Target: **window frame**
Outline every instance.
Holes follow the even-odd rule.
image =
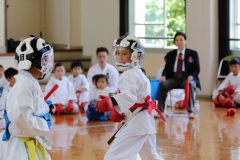
[[[148,36],[142,37],[137,37],[140,39],[157,39],[164,40],[163,45],[163,47],[159,46],[154,47],[149,45],[150,46],[145,46],[145,50],[146,52],[157,53],[166,53],[172,50],[178,48],[175,46],[166,46],[166,40],[173,40],[173,37],[167,37],[166,34],[167,23],[166,22],[166,0],[163,0],[164,6],[164,10],[163,15],[164,13],[164,19],[162,23],[151,23],[147,22],[143,23],[136,23],[135,20],[135,0],[130,0],[128,4],[129,8],[128,10],[129,16],[129,20],[128,18],[129,24],[128,22],[129,32],[131,33],[135,33],[135,26],[138,25],[163,25],[164,27],[164,37],[146,37]],[[186,6],[186,0],[185,2],[185,8]],[[186,9],[185,11],[185,16],[186,14]],[[185,23],[186,21],[186,16],[185,18]]]

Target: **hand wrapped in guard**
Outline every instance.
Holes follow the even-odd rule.
[[[49,108],[49,112],[52,116],[53,112],[53,111],[55,107],[50,100],[47,100],[46,103],[48,104]]]
[[[100,95],[99,98],[103,99],[97,103],[96,106],[99,110],[103,112],[107,112],[111,110],[113,106],[113,104],[111,98],[107,96],[104,96]]]

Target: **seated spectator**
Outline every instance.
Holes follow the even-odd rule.
[[[0,65],[0,97],[1,97],[4,87],[4,86],[8,85],[8,81],[6,79],[4,75],[4,69],[2,65]]]
[[[8,82],[8,84],[4,86],[4,89],[1,97],[0,98],[0,109],[1,109],[5,108],[7,96],[10,90],[13,86],[15,84],[16,80],[14,76],[18,74],[18,70],[17,70],[13,68],[7,68],[9,69],[5,70],[4,75],[6,78]]]
[[[189,81],[190,94],[186,96],[190,96],[188,103],[188,108],[189,118],[194,118],[193,109],[194,111],[194,100],[195,102],[194,96],[195,90],[197,86],[200,90],[201,88],[200,81],[198,77],[198,76],[200,72],[200,67],[198,54],[196,51],[186,48],[186,37],[185,33],[179,32],[177,32],[174,37],[174,42],[178,49],[175,49],[167,53],[167,54],[164,59],[166,61],[164,69],[162,74],[160,88],[160,97],[161,95],[158,105],[159,109],[163,112],[165,108],[165,102],[167,95],[168,91],[175,88],[185,88],[186,83]]]
[[[4,75],[9,83],[9,84],[4,86],[4,89],[1,97],[0,98],[0,109],[2,109],[6,108],[6,104],[7,96],[9,92],[13,86],[15,84],[16,80],[14,76],[18,74],[18,70],[17,70],[13,68],[7,68],[9,69],[5,70]],[[0,120],[3,119],[3,113],[5,112],[0,112]],[[1,126],[0,127],[1,128],[3,128],[3,126]],[[5,121],[4,123],[5,125]],[[4,124],[4,128],[5,126]]]
[[[116,68],[113,66],[107,63],[108,59],[108,52],[107,48],[102,47],[98,47],[96,52],[98,63],[92,66],[89,70],[87,74],[87,78],[91,88],[92,86],[92,77],[95,75],[99,74],[103,74],[107,76],[108,80],[108,86],[114,93],[117,92],[118,87],[117,84],[118,79],[119,75],[119,74]]]
[[[108,84],[107,77],[105,75],[101,74],[97,75],[96,74],[93,78],[93,81],[95,85],[95,87],[92,87],[91,96],[90,95],[91,100],[89,106],[88,104],[88,108],[86,112],[86,115],[89,120],[104,120],[102,121],[108,120],[110,116],[110,112],[106,112],[106,113],[99,111],[95,108],[97,102],[101,100],[99,97],[100,95],[107,96],[112,96],[111,92],[108,86],[106,85]]]
[[[82,74],[83,70],[83,64],[81,62],[77,61],[76,61],[71,64],[71,70],[72,74],[68,76],[69,81],[73,84],[75,89],[76,95],[78,99],[78,104],[81,109],[85,109],[84,108],[87,104],[89,100],[89,84],[87,80],[85,75]]]
[[[54,76],[51,77],[47,84],[45,88],[45,92],[46,94],[57,84],[59,87],[57,89],[48,99],[49,100],[55,105],[55,111],[57,114],[68,113],[78,112],[79,111],[77,103],[77,98],[75,92],[75,90],[73,84],[69,81],[67,77],[65,77],[65,68],[63,64],[61,63],[56,63],[54,69]]]
[[[231,107],[235,107],[238,105],[240,105],[240,60],[236,58],[233,58],[229,63],[230,71],[231,71],[226,78],[221,84],[218,88],[217,90],[213,91],[213,98],[215,106]]]

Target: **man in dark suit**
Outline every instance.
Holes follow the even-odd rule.
[[[162,75],[160,87],[161,92],[161,96],[158,104],[158,108],[163,112],[164,111],[166,96],[167,98],[167,92],[172,89],[177,88],[185,88],[185,86],[188,80],[190,81],[190,91],[188,107],[189,118],[194,118],[193,112],[194,108],[194,93],[197,86],[200,90],[201,88],[200,82],[198,76],[200,72],[200,67],[198,54],[196,51],[186,48],[186,36],[185,34],[181,32],[177,32],[175,36],[174,37],[174,42],[178,49],[173,50],[167,53],[167,54],[164,59],[165,59],[166,63]]]

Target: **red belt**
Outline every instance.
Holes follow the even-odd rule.
[[[133,112],[136,108],[143,107],[144,110],[147,109],[149,114],[151,115],[153,110],[155,110],[165,123],[166,121],[166,120],[159,109],[156,107],[156,100],[152,100],[151,102],[150,97],[149,94],[145,99],[145,103],[140,103],[142,104],[138,103],[136,103],[129,109]]]
[[[156,108],[156,101],[154,100],[150,101],[150,96],[148,95],[145,99],[145,103],[135,103],[129,110],[132,112],[136,109],[140,107],[143,108],[138,112],[140,112],[147,109],[149,114],[151,115],[152,111],[154,110],[158,111],[157,112],[164,122],[166,122],[166,121],[160,110]],[[109,140],[107,143],[110,145],[115,138],[115,137],[118,132],[123,126],[125,123],[124,121],[121,126]]]

